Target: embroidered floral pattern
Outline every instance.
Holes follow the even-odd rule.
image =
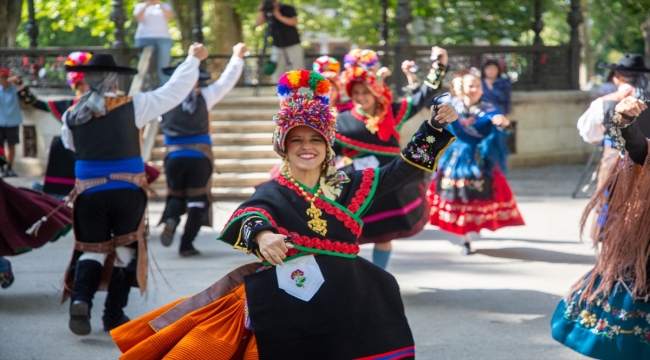
[[[294,280],[297,287],[304,287],[304,282],[306,281],[306,277],[304,277],[304,273],[302,270],[298,269],[296,269],[291,275],[291,279]]]
[[[433,150],[432,144],[435,142],[435,138],[431,142],[429,137],[433,138],[433,136],[424,134],[421,132],[417,132],[411,139],[411,141],[402,152],[402,156],[406,161],[419,167],[431,171],[435,170],[437,159],[436,155]]]
[[[355,195],[348,206],[348,210],[353,213],[357,212],[367,199],[367,198],[371,191],[372,186],[374,182],[375,173],[375,169],[367,168],[362,171],[362,181],[359,189],[355,193]]]
[[[592,334],[612,339],[616,336],[628,335],[636,337],[640,343],[650,346],[650,313],[642,310],[633,310],[621,309],[609,303],[607,299],[596,297],[594,301],[585,306],[584,303],[579,303],[576,301],[569,302],[566,298],[564,301],[568,304],[564,316],[565,320],[575,323],[589,330]],[[627,328],[623,322],[629,320],[636,320],[636,324],[633,327],[629,324]],[[612,314],[608,321],[607,314]],[[622,323],[615,324],[618,320]]]
[[[461,179],[453,179],[444,175],[441,179],[440,186],[442,190],[448,190],[454,188],[466,188],[469,190],[475,190],[481,192],[483,192],[485,181],[482,179],[469,179],[465,178]]]
[[[351,217],[345,212],[336,206],[324,200],[320,198],[315,199],[314,204],[316,207],[323,210],[327,213],[336,217],[336,219],[343,223],[345,227],[349,229],[355,236],[360,237],[362,230],[362,225]],[[289,181],[287,181],[285,177],[281,176],[275,179],[279,184],[285,186],[290,189],[301,195],[300,189],[296,185]]]

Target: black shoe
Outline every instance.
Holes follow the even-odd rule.
[[[8,169],[4,172],[3,177],[16,177],[18,176],[12,169]]]
[[[163,246],[168,247],[172,244],[174,235],[179,222],[179,220],[172,218],[170,218],[165,221],[165,227],[162,234],[161,233],[160,239]]]
[[[180,250],[179,253],[181,257],[189,257],[198,255],[202,254],[199,251],[192,247],[191,248]]]
[[[116,321],[104,321],[104,331],[110,332],[112,330],[130,321],[130,317],[129,319],[126,315],[123,315],[123,316],[120,320]]]
[[[470,255],[472,254],[472,250],[469,243],[463,243],[461,253],[461,255],[465,256]]]
[[[70,314],[69,327],[72,332],[77,335],[88,335],[91,331],[89,307],[89,304],[84,301],[78,300],[73,302],[70,307]]]

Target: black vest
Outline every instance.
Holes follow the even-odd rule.
[[[47,176],[68,179],[74,181],[75,177],[75,153],[65,148],[60,136],[58,136],[53,138],[50,147],[46,172],[46,177],[44,183],[43,192],[49,194],[66,195],[71,192],[74,185],[63,184],[50,182],[48,181]]]
[[[93,118],[87,122],[81,125],[69,126],[72,131],[76,152],[76,156],[77,160],[117,160],[141,156],[139,130],[135,124],[135,117],[133,103],[129,102],[111,110],[104,116]]]
[[[209,134],[209,115],[204,97],[200,94],[197,95],[197,108],[193,115],[182,110],[182,104],[180,104],[162,116],[161,126],[161,130],[163,134],[171,137],[201,135]]]

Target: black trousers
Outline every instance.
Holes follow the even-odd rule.
[[[79,196],[74,206],[74,219],[77,241],[92,243],[103,242],[109,240],[113,237],[127,234],[136,231],[141,221],[146,206],[147,200],[145,193],[139,189],[116,189],[91,193],[84,193]]]
[[[167,158],[164,164],[167,181],[169,187],[174,190],[183,190],[191,188],[203,188],[211,178],[213,170],[213,166],[207,158]],[[199,197],[189,197],[186,201],[201,201]]]
[[[201,226],[206,223],[206,217],[209,214],[208,209],[209,203],[206,195],[182,197],[169,196],[167,202],[163,217],[163,219],[171,218],[178,219],[187,212],[188,216],[184,233],[181,239],[180,249],[181,251],[192,248],[192,243],[199,231]],[[211,179],[213,167],[208,158],[169,158],[165,160],[165,171],[169,188],[173,190],[183,190],[195,188],[204,188]],[[187,204],[193,202],[204,202],[204,207],[188,207]]]

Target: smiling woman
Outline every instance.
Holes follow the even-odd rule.
[[[280,80],[278,92],[282,100],[279,113],[273,118],[277,125],[273,139],[274,150],[286,160],[280,177],[264,184],[232,214],[219,239],[240,250],[255,254],[264,262],[248,264],[232,272],[204,291],[194,296],[168,305],[112,331],[111,335],[123,354],[121,359],[159,359],[165,357],[179,359],[303,359],[310,358],[333,359],[412,359],[415,355],[414,342],[404,311],[397,282],[390,274],[359,257],[358,239],[363,227],[362,217],[371,201],[400,187],[410,178],[434,170],[440,153],[455,139],[450,133],[424,123],[401,154],[384,167],[346,173],[336,170],[333,149],[336,121],[329,109],[329,82],[319,74],[305,70],[288,72]],[[435,121],[442,123],[454,121],[457,116],[449,105],[441,106]],[[311,90],[305,94],[297,92],[303,86]]]

